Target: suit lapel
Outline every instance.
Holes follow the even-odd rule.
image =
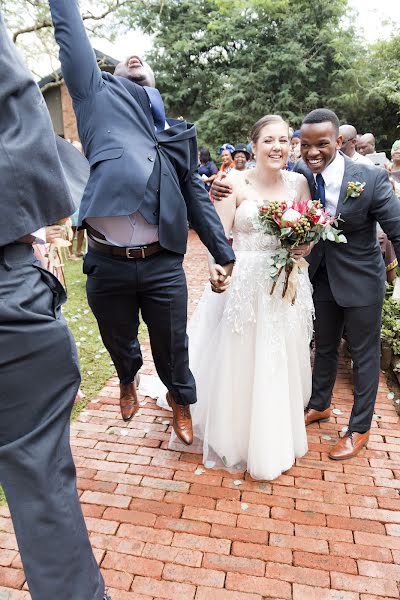
[[[336,216],[339,216],[343,210],[344,203],[346,200],[348,183],[351,181],[357,181],[359,178],[359,170],[356,163],[355,163],[350,159],[344,156],[345,160],[345,169],[341,187],[336,212]]]

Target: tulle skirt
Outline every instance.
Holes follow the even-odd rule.
[[[267,274],[266,262],[268,254],[263,252],[238,251],[231,288],[225,294],[215,294],[207,286],[189,327],[190,353],[190,365],[196,380],[198,402],[192,408],[192,416],[197,444],[201,441],[204,463],[211,466],[223,467],[232,470],[247,470],[253,478],[271,480],[292,466],[296,457],[302,457],[307,451],[307,441],[304,420],[304,409],[311,395],[310,341],[312,333],[312,320],[313,310],[311,285],[306,270],[299,275],[297,298],[294,306],[282,299],[283,275],[271,296],[270,292],[272,283]]]

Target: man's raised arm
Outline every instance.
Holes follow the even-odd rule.
[[[100,91],[102,84],[101,72],[97,64],[96,58],[85,29],[77,0],[49,0],[50,7],[55,33],[55,37],[60,49],[59,54],[63,76],[67,85],[70,94],[73,100],[80,101],[85,99],[94,92]]]

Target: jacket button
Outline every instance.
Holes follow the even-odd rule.
[[[154,158],[151,156],[149,156],[147,157],[150,162],[154,162]]]
[[[159,212],[157,210],[153,212],[154,217],[155,216],[158,216]]]

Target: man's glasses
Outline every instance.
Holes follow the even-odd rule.
[[[349,140],[345,140],[342,142],[342,146],[343,146],[356,139],[357,138],[352,137],[354,138],[347,139]]]

